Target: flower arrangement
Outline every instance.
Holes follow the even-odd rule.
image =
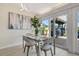
[[[39,30],[38,29],[40,26],[39,18],[38,18],[35,16],[31,18],[32,25],[35,29],[35,34],[37,37]]]

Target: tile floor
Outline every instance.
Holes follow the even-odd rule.
[[[15,47],[6,48],[1,50],[0,51],[0,56],[26,56],[26,55],[27,49],[25,53],[23,53],[23,49],[22,46],[17,46]],[[67,52],[67,51],[60,48],[56,47],[56,55],[54,56],[76,56],[78,55],[74,54]],[[29,56],[37,56],[36,51],[34,47],[30,48]],[[49,50],[47,53],[48,56],[51,56],[51,54]],[[44,56],[44,52],[42,50],[41,55],[42,56]]]

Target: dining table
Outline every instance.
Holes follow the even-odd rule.
[[[36,36],[33,34],[29,34],[29,33],[25,35],[23,36],[25,36],[32,40],[36,41],[36,45],[38,48],[37,52],[37,56],[41,56],[41,45],[42,45],[44,40],[51,38],[52,38],[54,37],[49,37],[42,35]],[[55,39],[53,39],[53,44],[52,48],[53,46],[53,52],[55,56],[55,48],[56,50],[55,45]],[[23,42],[23,47],[24,45],[24,40]]]

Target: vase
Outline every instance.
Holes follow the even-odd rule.
[[[38,28],[35,28],[35,36],[38,36]]]

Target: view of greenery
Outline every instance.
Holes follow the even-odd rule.
[[[48,19],[46,19],[42,21],[42,27],[41,25],[42,35],[48,35]]]
[[[42,24],[41,31],[42,29],[42,34],[44,35],[47,31],[48,33],[48,25]]]

